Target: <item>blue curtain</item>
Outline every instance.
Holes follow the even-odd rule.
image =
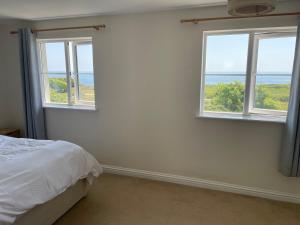
[[[46,139],[45,123],[44,118],[44,113],[42,105],[42,98],[40,86],[39,75],[39,70],[37,54],[36,45],[36,40],[34,35],[29,28],[19,29],[20,52],[22,84],[23,88],[23,95],[25,118],[25,134],[27,138],[38,139]]]
[[[291,87],[291,92],[290,96],[289,109],[285,126],[283,140],[281,159],[281,166],[280,170],[284,175],[292,177],[300,177],[300,19],[299,21],[296,45],[295,58],[293,72]]]

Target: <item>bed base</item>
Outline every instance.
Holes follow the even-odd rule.
[[[76,184],[69,188],[64,192],[48,202],[38,206],[34,208],[18,218],[13,225],[51,225],[59,218],[64,214],[81,199],[86,196],[88,191],[89,185],[86,180],[79,180]]]

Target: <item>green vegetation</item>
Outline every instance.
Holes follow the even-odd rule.
[[[243,112],[244,93],[245,87],[241,82],[236,82],[224,84],[208,85],[205,86],[205,111],[230,112]],[[262,84],[257,86],[256,90],[255,103],[255,108],[278,110],[287,110],[289,97],[290,85],[286,84]],[[49,78],[50,98],[51,102],[63,103],[67,103],[67,82],[65,78]],[[94,91],[93,87],[82,85],[80,85],[80,100],[87,101],[94,102]],[[74,96],[75,90],[74,86],[74,82],[72,82],[72,91],[71,89],[72,96]]]
[[[67,86],[67,82],[66,78],[49,78],[50,97],[50,101],[56,103],[67,103],[68,101]],[[80,85],[80,99],[84,101],[88,101],[93,102],[94,100],[94,91],[93,87],[82,85]],[[72,98],[73,99],[74,99],[75,93],[74,81],[72,80],[71,90]]]
[[[256,89],[256,97],[255,106],[258,108],[270,109],[279,110],[287,110],[288,108],[289,97],[290,91],[290,85],[288,84],[279,84],[267,85],[263,84],[265,85],[259,85]]]
[[[50,89],[52,89],[59,93],[66,93],[67,89],[67,83],[66,78],[49,78],[49,83]]]
[[[205,90],[205,111],[230,112],[243,112],[244,92],[245,86],[240,82],[233,82],[226,84],[206,85]],[[289,97],[290,85],[286,84],[262,84],[257,86],[255,94],[255,106],[256,108],[276,110],[287,110]]]

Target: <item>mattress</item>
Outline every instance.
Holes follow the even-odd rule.
[[[79,180],[84,179],[91,181],[90,177],[97,177],[103,170],[95,158],[79,146],[69,142],[61,141],[22,139],[13,138],[0,135],[0,225],[8,225],[14,223],[16,219],[38,205],[42,205],[65,191],[70,187],[75,185]]]

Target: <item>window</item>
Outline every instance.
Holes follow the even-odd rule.
[[[42,39],[38,40],[38,46],[40,59],[41,81],[43,93],[43,98],[44,106],[66,107],[77,108],[95,108],[94,78],[93,65],[93,59],[92,42],[91,38],[81,38],[79,39],[60,39],[50,40],[48,39],[44,40]]]
[[[290,29],[263,30],[219,32],[205,32],[204,35],[203,57],[200,100],[200,116],[209,117],[234,118],[264,120],[284,120],[287,113],[294,56],[296,39],[296,29],[288,28]]]

